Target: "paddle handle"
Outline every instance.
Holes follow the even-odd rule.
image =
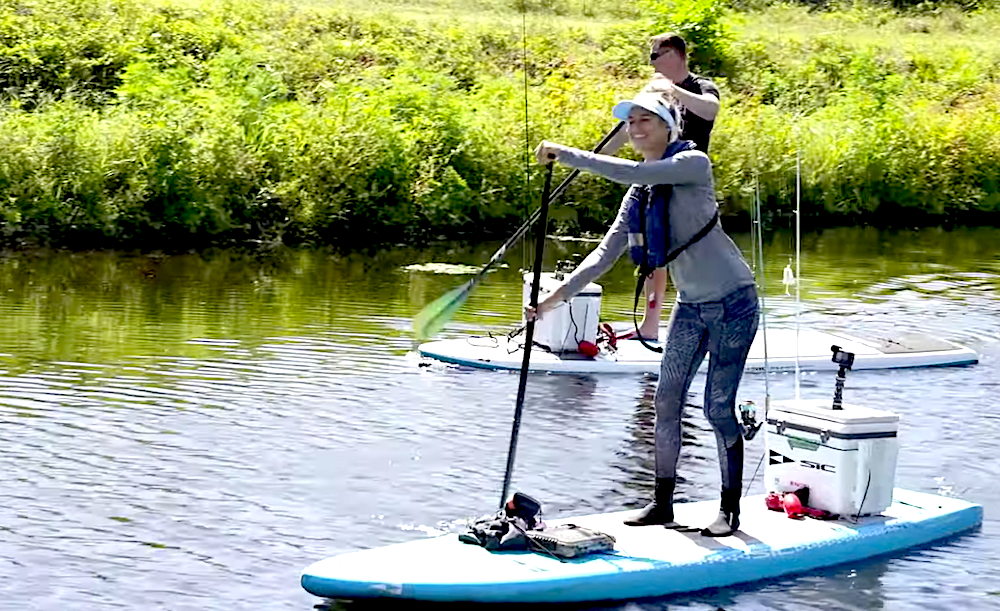
[[[500,503],[500,508],[503,509],[509,490],[515,459],[517,442],[523,407],[536,318],[528,321],[526,326],[524,352],[520,374],[516,406]],[[529,303],[532,307],[537,309],[545,237],[549,204],[551,199],[550,193],[553,164],[548,163],[546,170],[542,201],[540,208],[540,221],[537,228],[535,256]]]

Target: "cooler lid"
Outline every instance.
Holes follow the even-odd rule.
[[[898,423],[900,416],[891,412],[843,402],[843,410],[832,410],[832,399],[807,399],[775,401],[771,405],[772,412],[768,414],[768,418],[778,417],[774,410],[809,417],[846,425],[855,424]]]

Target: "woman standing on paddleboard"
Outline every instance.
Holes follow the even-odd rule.
[[[631,144],[645,158],[643,162],[629,161],[543,141],[534,152],[540,164],[556,162],[630,185],[615,219],[602,241],[550,296],[539,303],[536,311],[527,306],[526,317],[542,317],[562,301],[568,300],[610,268],[627,248],[635,258],[648,257],[643,275],[666,262],[677,291],[677,301],[671,315],[655,397],[655,452],[656,476],[654,501],[625,523],[636,526],[660,524],[675,528],[672,501],[681,441],[681,415],[688,388],[706,354],[710,355],[703,409],[715,432],[720,461],[722,489],[719,517],[701,533],[710,536],[727,536],[738,528],[743,465],[743,437],[734,412],[737,389],[758,322],[758,301],[753,274],[735,245],[718,222],[711,163],[707,155],[680,138],[680,111],[656,93],[640,93],[635,99],[617,104],[612,114],[626,123]]]

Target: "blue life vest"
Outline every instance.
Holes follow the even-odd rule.
[[[628,211],[628,242],[632,261],[647,275],[653,270],[664,266],[668,263],[669,245],[669,226],[668,207],[673,185],[644,185],[635,187],[636,191]],[[662,158],[666,159],[682,151],[695,149],[694,143],[684,140],[676,140],[668,146]]]

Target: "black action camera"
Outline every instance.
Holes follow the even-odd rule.
[[[536,517],[541,510],[541,503],[529,496],[520,492],[515,492],[504,505],[505,514],[509,517],[518,517],[524,520],[528,524],[529,528],[533,528],[536,522]]]
[[[846,369],[851,369],[853,364],[855,355],[853,353],[842,350],[838,345],[832,345],[831,349],[833,353],[832,362],[837,364]]]

